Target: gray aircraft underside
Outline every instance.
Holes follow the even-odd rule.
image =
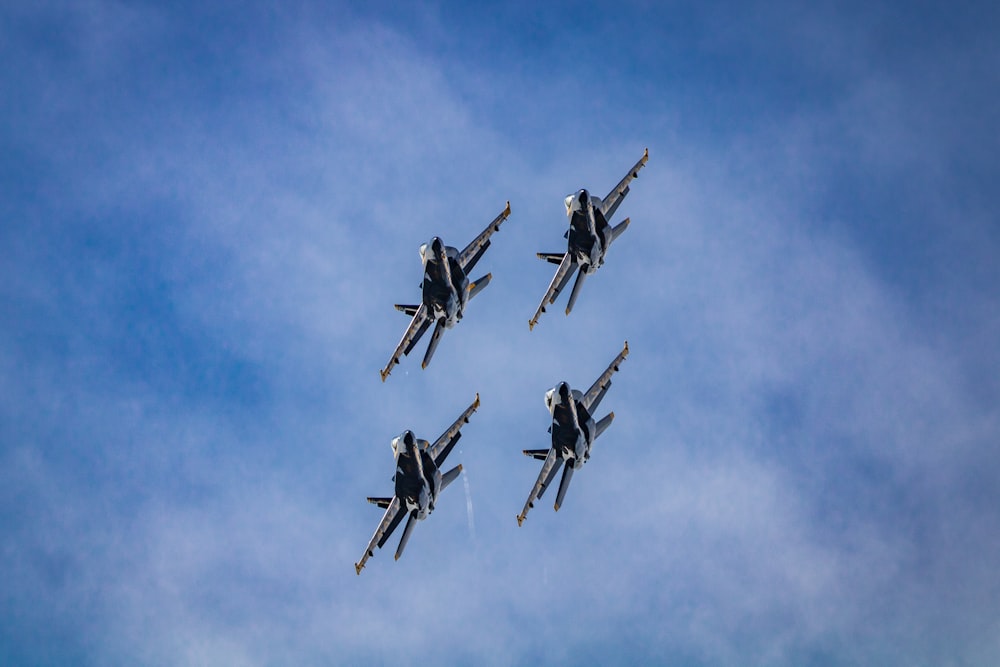
[[[395,486],[394,495],[390,497],[369,497],[368,501],[386,510],[362,557],[355,565],[356,571],[359,575],[369,558],[373,556],[375,547],[381,548],[406,516],[407,522],[395,554],[396,561],[402,554],[416,521],[425,519],[433,510],[439,494],[455,480],[462,470],[461,464],[442,474],[440,468],[461,436],[461,429],[480,405],[478,393],[475,400],[433,444],[415,437],[411,431],[406,431],[391,442],[397,469],[393,478]]]
[[[422,302],[418,305],[395,305],[396,309],[412,317],[411,321],[385,368],[380,370],[381,380],[385,381],[394,366],[399,363],[401,355],[407,356],[429,327],[434,324],[434,329],[422,362],[422,368],[426,368],[434,353],[443,331],[453,327],[462,319],[466,304],[488,285],[493,275],[489,273],[477,280],[470,282],[468,275],[490,245],[490,237],[510,215],[510,203],[462,252],[451,246],[446,246],[437,236],[419,249],[424,270],[424,278],[421,284]]]
[[[597,421],[592,417],[611,385],[611,378],[628,355],[629,350],[627,340],[622,350],[585,394],[571,389],[567,383],[561,382],[546,393],[545,399],[552,418],[550,429],[552,444],[548,449],[524,450],[524,455],[544,461],[539,475],[517,520],[520,527],[536,500],[541,498],[562,465],[563,472],[554,506],[555,512],[560,509],[574,471],[582,467],[589,458],[594,441],[609,427],[614,418],[614,411]]]
[[[582,189],[564,199],[570,226],[565,235],[568,241],[567,251],[563,253],[536,253],[539,258],[559,266],[533,317],[529,321],[529,329],[533,329],[541,314],[546,312],[546,305],[552,305],[579,268],[565,313],[570,314],[576,301],[586,276],[595,272],[604,262],[607,251],[612,243],[626,230],[630,221],[629,217],[613,227],[608,223],[629,191],[629,185],[648,160],[648,148],[642,157],[606,197],[599,198]]]

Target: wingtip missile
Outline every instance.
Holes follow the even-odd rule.
[[[518,514],[517,517],[518,527],[522,526],[523,522],[526,517],[522,514]]]
[[[364,566],[362,563],[355,563],[356,574],[359,575]]]
[[[511,209],[509,199],[506,203],[506,207],[503,214],[505,218],[509,216],[511,212]]]
[[[477,410],[479,408],[480,404],[480,397],[478,392],[477,391],[475,400],[473,404],[473,410]]]
[[[629,349],[628,342],[627,339],[624,343],[623,353],[623,357],[628,355],[630,350]]]
[[[645,147],[643,159],[646,160],[648,160],[649,153],[648,152],[648,146],[646,149]]]
[[[529,331],[533,330],[534,325],[538,322],[534,319],[530,319],[528,323],[529,323]]]

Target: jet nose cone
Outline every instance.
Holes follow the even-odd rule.
[[[564,201],[568,214],[572,214],[579,211],[585,210],[589,200],[589,193],[584,188],[575,193],[567,196]]]
[[[563,401],[567,400],[569,396],[569,385],[565,382],[560,382],[558,389],[558,393],[560,397]]]
[[[431,242],[431,246],[432,250],[435,254],[442,252],[443,248],[443,243],[439,237],[434,237]]]

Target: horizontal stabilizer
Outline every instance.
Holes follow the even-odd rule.
[[[630,218],[626,218],[625,220],[617,225],[612,229],[611,242],[615,240],[626,230],[630,223]]]
[[[581,270],[577,273],[577,278],[570,296],[565,313],[569,315],[573,308],[579,295],[582,286],[587,275],[585,271]]]
[[[394,556],[394,560],[398,560],[401,556],[410,537],[413,528],[415,524],[416,511],[413,511],[408,516],[408,520]],[[399,516],[402,517],[404,513],[400,512]]]
[[[442,475],[441,491],[447,488],[459,476],[464,467],[460,464]]]
[[[387,509],[392,501],[391,497],[386,498],[384,497],[368,497],[367,499],[369,503],[374,504],[383,509]]]
[[[409,316],[414,316],[419,308],[419,305],[409,305],[395,304],[395,308],[399,311],[404,313]]]
[[[548,449],[540,449],[536,450],[522,450],[525,455],[535,459],[541,460],[545,460],[550,450]]]
[[[599,437],[607,428],[613,422],[615,415],[613,411],[603,418],[596,424],[596,428],[595,439]]]
[[[426,368],[430,361],[435,351],[444,330],[444,320],[443,318],[436,323],[436,325],[422,363],[422,368]]]
[[[536,253],[537,257],[546,261],[557,265],[561,263],[566,253]]]
[[[492,274],[489,273],[472,283],[469,287],[470,292],[469,297],[470,300],[476,296],[480,292],[489,284],[492,278]]]
[[[556,285],[549,301],[550,304],[554,303],[558,296],[569,282],[578,268],[578,265],[571,263],[568,269],[562,277],[558,284]],[[582,276],[582,269],[580,273]]]
[[[568,488],[573,475],[574,469],[572,464],[567,463],[563,470],[563,474],[557,494],[557,497],[554,506],[555,511],[558,511],[563,504],[565,494]]]

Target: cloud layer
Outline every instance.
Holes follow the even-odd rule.
[[[991,664],[1000,653],[998,471],[996,238],[991,194],[996,101],[970,81],[998,56],[971,20],[953,19],[966,40],[934,39],[922,55],[908,41],[932,16],[893,28],[893,7],[866,14],[718,15],[684,11],[647,20],[629,8],[613,23],[565,23],[554,9],[517,32],[515,16],[497,15],[497,26],[434,8],[377,17],[318,9],[176,12],[95,2],[64,15],[50,9],[4,10],[5,59],[22,65],[3,75],[4,211],[0,402],[1,660],[13,664],[412,664],[431,654],[452,663],[887,664]],[[435,233],[461,247],[509,201],[514,211],[479,267],[495,276],[424,372],[408,357],[383,386],[377,374],[407,323],[390,305],[418,299],[418,246]],[[403,560],[379,551],[360,578],[352,568],[380,516],[363,498],[391,490],[389,439],[407,427],[433,439],[478,393],[484,401],[453,456],[468,472],[414,534]],[[518,450],[546,445],[543,392],[561,379],[585,389],[628,338],[632,350],[603,406],[618,415],[557,514],[540,502],[521,529],[513,521],[538,471]],[[532,253],[561,250],[564,195],[582,186],[608,190],[647,146],[652,157],[619,212],[633,221],[569,318],[554,307],[529,334],[526,323],[552,274]],[[610,57],[641,53],[626,75]]]

